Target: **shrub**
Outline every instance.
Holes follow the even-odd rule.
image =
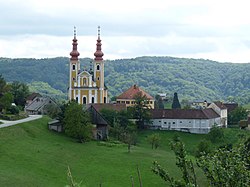
[[[8,113],[9,112],[14,115],[15,115],[19,114],[19,108],[16,106],[12,106],[8,109]]]
[[[207,140],[203,139],[205,140],[202,140],[197,146],[196,153],[195,151],[195,156],[198,158],[202,156],[203,155],[205,155],[212,152],[211,142]]]
[[[224,139],[224,132],[222,128],[217,127],[213,127],[210,131],[207,136],[208,140],[209,140],[214,143],[222,142]]]

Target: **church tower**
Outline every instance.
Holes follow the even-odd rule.
[[[77,45],[78,45],[76,37],[76,29],[74,26],[74,35],[73,42],[72,44],[73,48],[70,54],[71,58],[70,59],[70,66],[69,71],[70,69],[69,84],[69,100],[76,100],[75,96],[75,92],[74,88],[77,84],[77,77],[78,73],[80,70],[80,63],[78,59],[78,57],[80,54],[77,49]]]
[[[94,54],[95,57],[93,63],[93,67],[94,68],[90,67],[90,71],[85,70],[81,71],[80,67],[80,63],[78,57],[80,54],[77,49],[76,29],[74,28],[73,48],[70,54],[71,55],[69,69],[70,73],[69,80],[69,92],[68,96],[69,100],[74,100],[78,103],[81,104],[104,103],[108,103],[107,94],[107,88],[104,82],[104,68],[103,53],[101,47],[100,31],[100,27],[98,27],[98,35],[96,47],[96,51]]]
[[[96,51],[94,54],[95,57],[94,62],[94,77],[97,87],[99,87],[98,97],[99,99],[98,103],[107,103],[107,89],[104,83],[104,63],[103,58],[102,58],[104,54],[103,53],[101,47],[100,31],[100,26],[98,26],[98,37],[96,47]]]

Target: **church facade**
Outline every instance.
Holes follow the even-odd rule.
[[[81,71],[80,66],[80,62],[78,58],[80,54],[77,49],[77,45],[78,45],[76,37],[76,30],[74,30],[74,36],[72,44],[73,48],[70,54],[71,58],[70,57],[69,75],[70,73],[69,80],[69,85],[68,96],[69,100],[74,100],[80,104],[103,103],[108,103],[108,90],[104,82],[104,66],[103,53],[101,49],[100,28],[98,26],[98,35],[96,47],[96,51],[94,54],[95,57],[92,64],[93,64],[92,70],[89,71],[85,70]]]

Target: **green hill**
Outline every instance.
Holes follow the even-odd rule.
[[[231,100],[237,99],[240,103],[250,103],[250,63],[244,64],[224,63],[220,63],[213,61],[201,59],[174,58],[172,57],[139,57],[132,59],[107,60],[105,64],[105,75],[106,83],[109,89],[110,96],[114,96],[119,94],[126,89],[135,83],[142,87],[151,94],[154,95],[159,92],[168,93],[171,97],[174,92],[178,92],[179,98],[210,100],[225,100],[230,96]],[[68,67],[69,59],[64,57],[44,59],[16,59],[0,58],[0,73],[4,76],[7,81],[12,81],[17,80],[29,83],[36,81],[47,83],[52,87],[65,93],[67,92],[69,72]],[[89,69],[89,63],[92,59],[85,58],[81,60],[81,69]]]
[[[94,141],[81,144],[72,139],[60,134],[49,131],[47,127],[48,118],[45,117],[38,120],[21,124],[6,128],[0,129],[0,141],[3,142],[0,147],[0,186],[10,187],[17,186],[33,186],[42,187],[47,186],[60,187],[68,184],[67,177],[67,167],[70,166],[73,177],[78,182],[82,181],[82,184],[90,187],[94,186],[98,186],[101,180],[104,186],[113,187],[123,187],[131,186],[130,176],[134,176],[135,186],[139,186],[136,168],[138,164],[140,169],[143,183],[146,186],[155,186],[162,187],[166,185],[160,178],[152,173],[150,169],[154,160],[159,161],[164,166],[169,168],[171,174],[179,176],[179,171],[175,164],[175,158],[174,154],[169,147],[169,139],[176,133],[172,132],[165,132],[161,133],[163,140],[162,145],[156,150],[152,150],[150,144],[146,142],[146,137],[150,132],[141,134],[138,146],[132,148],[130,153],[127,152],[127,146],[122,146],[110,147],[97,145],[99,144]],[[179,134],[187,144],[190,150],[194,149],[204,135],[196,135],[181,133]],[[200,184],[204,187],[205,179],[198,174]]]

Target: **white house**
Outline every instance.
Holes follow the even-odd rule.
[[[208,108],[212,108],[220,117],[220,123],[219,121],[218,125],[223,127],[227,127],[227,108],[222,102],[218,101],[216,102],[214,102],[209,105]]]
[[[211,108],[207,108],[209,109],[201,109],[203,110],[197,109],[155,109],[150,111],[151,113],[151,123],[147,125],[152,129],[168,130],[172,130],[183,131],[193,133],[204,134],[208,133],[213,126],[217,124],[220,125],[221,120],[219,115]]]

